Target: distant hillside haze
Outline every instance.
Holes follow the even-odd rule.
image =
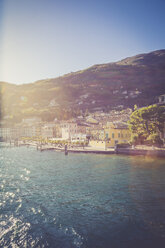
[[[111,110],[109,109],[125,108],[129,107],[132,108],[136,104],[139,106],[145,106],[156,102],[159,95],[165,93],[165,50],[159,50],[150,53],[133,56],[115,63],[111,63],[95,65],[84,70],[67,74],[61,77],[42,80],[33,83],[21,85],[17,85],[0,82],[1,96],[1,116],[7,119],[17,119],[17,121],[24,116],[30,116],[34,115],[41,116],[43,120],[47,118],[50,120],[59,115],[59,112],[75,112],[71,114],[75,115],[82,111]]]

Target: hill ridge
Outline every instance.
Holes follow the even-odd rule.
[[[103,64],[95,65],[92,66],[80,71],[69,73],[59,77],[39,80],[33,83],[18,85],[2,82],[0,82],[1,95],[1,113],[2,117],[9,116],[17,120],[23,116],[38,115],[42,117],[47,116],[49,120],[55,118],[63,109],[66,112],[76,112],[74,114],[88,109],[90,111],[102,110],[107,111],[111,109],[132,107],[136,104],[141,107],[156,102],[159,95],[165,93],[165,48],[147,53],[140,54],[126,58],[120,61]]]

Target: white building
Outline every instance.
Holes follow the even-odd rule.
[[[70,139],[76,135],[77,135],[77,123],[75,122],[65,122],[61,124],[62,136],[63,139]]]
[[[54,138],[55,136],[55,126],[45,125],[46,126],[42,127],[41,132],[42,137],[45,138]]]
[[[11,128],[0,128],[0,139],[6,140],[11,138]]]
[[[19,136],[24,137],[33,137],[37,136],[36,129],[36,127],[31,125],[26,125],[21,127],[20,126],[20,131],[21,135]]]

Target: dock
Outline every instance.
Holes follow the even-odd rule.
[[[9,143],[4,144],[2,141],[1,148],[5,147],[20,146],[33,147],[42,152],[51,150],[54,151],[62,152],[66,155],[68,155],[68,153],[79,153],[108,154],[128,155],[133,155],[137,156],[137,155],[162,157],[165,158],[165,148],[156,148],[146,147],[142,149],[141,147],[127,148],[108,148],[106,149],[93,147],[91,146],[83,146],[85,147],[77,146],[72,146],[74,147],[66,146],[58,146],[47,144],[41,144],[33,142],[29,142],[23,143],[21,142],[17,144],[13,143]]]
[[[113,149],[102,150],[104,149],[97,149],[90,147],[79,148],[75,147],[73,148],[67,148],[67,153],[88,153],[103,154],[115,154],[115,149],[111,148]],[[41,151],[51,150],[64,152],[66,155],[66,148],[64,147],[56,147],[46,145],[44,146],[41,147],[43,148],[37,149]]]

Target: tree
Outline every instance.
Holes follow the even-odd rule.
[[[150,105],[152,106],[144,107],[139,109],[135,108],[135,111],[131,114],[130,119],[128,123],[129,124],[129,128],[132,134],[132,139],[133,143],[142,144],[143,144],[150,141],[151,144],[156,143],[156,142],[161,143],[161,139],[159,138],[158,140],[158,135],[160,138],[160,133],[164,132],[163,131],[165,120],[165,106],[154,105]]]
[[[150,135],[149,136],[147,139],[147,141],[150,143],[148,144],[157,145],[162,145],[163,143],[163,142],[160,137],[157,133],[154,133]]]

